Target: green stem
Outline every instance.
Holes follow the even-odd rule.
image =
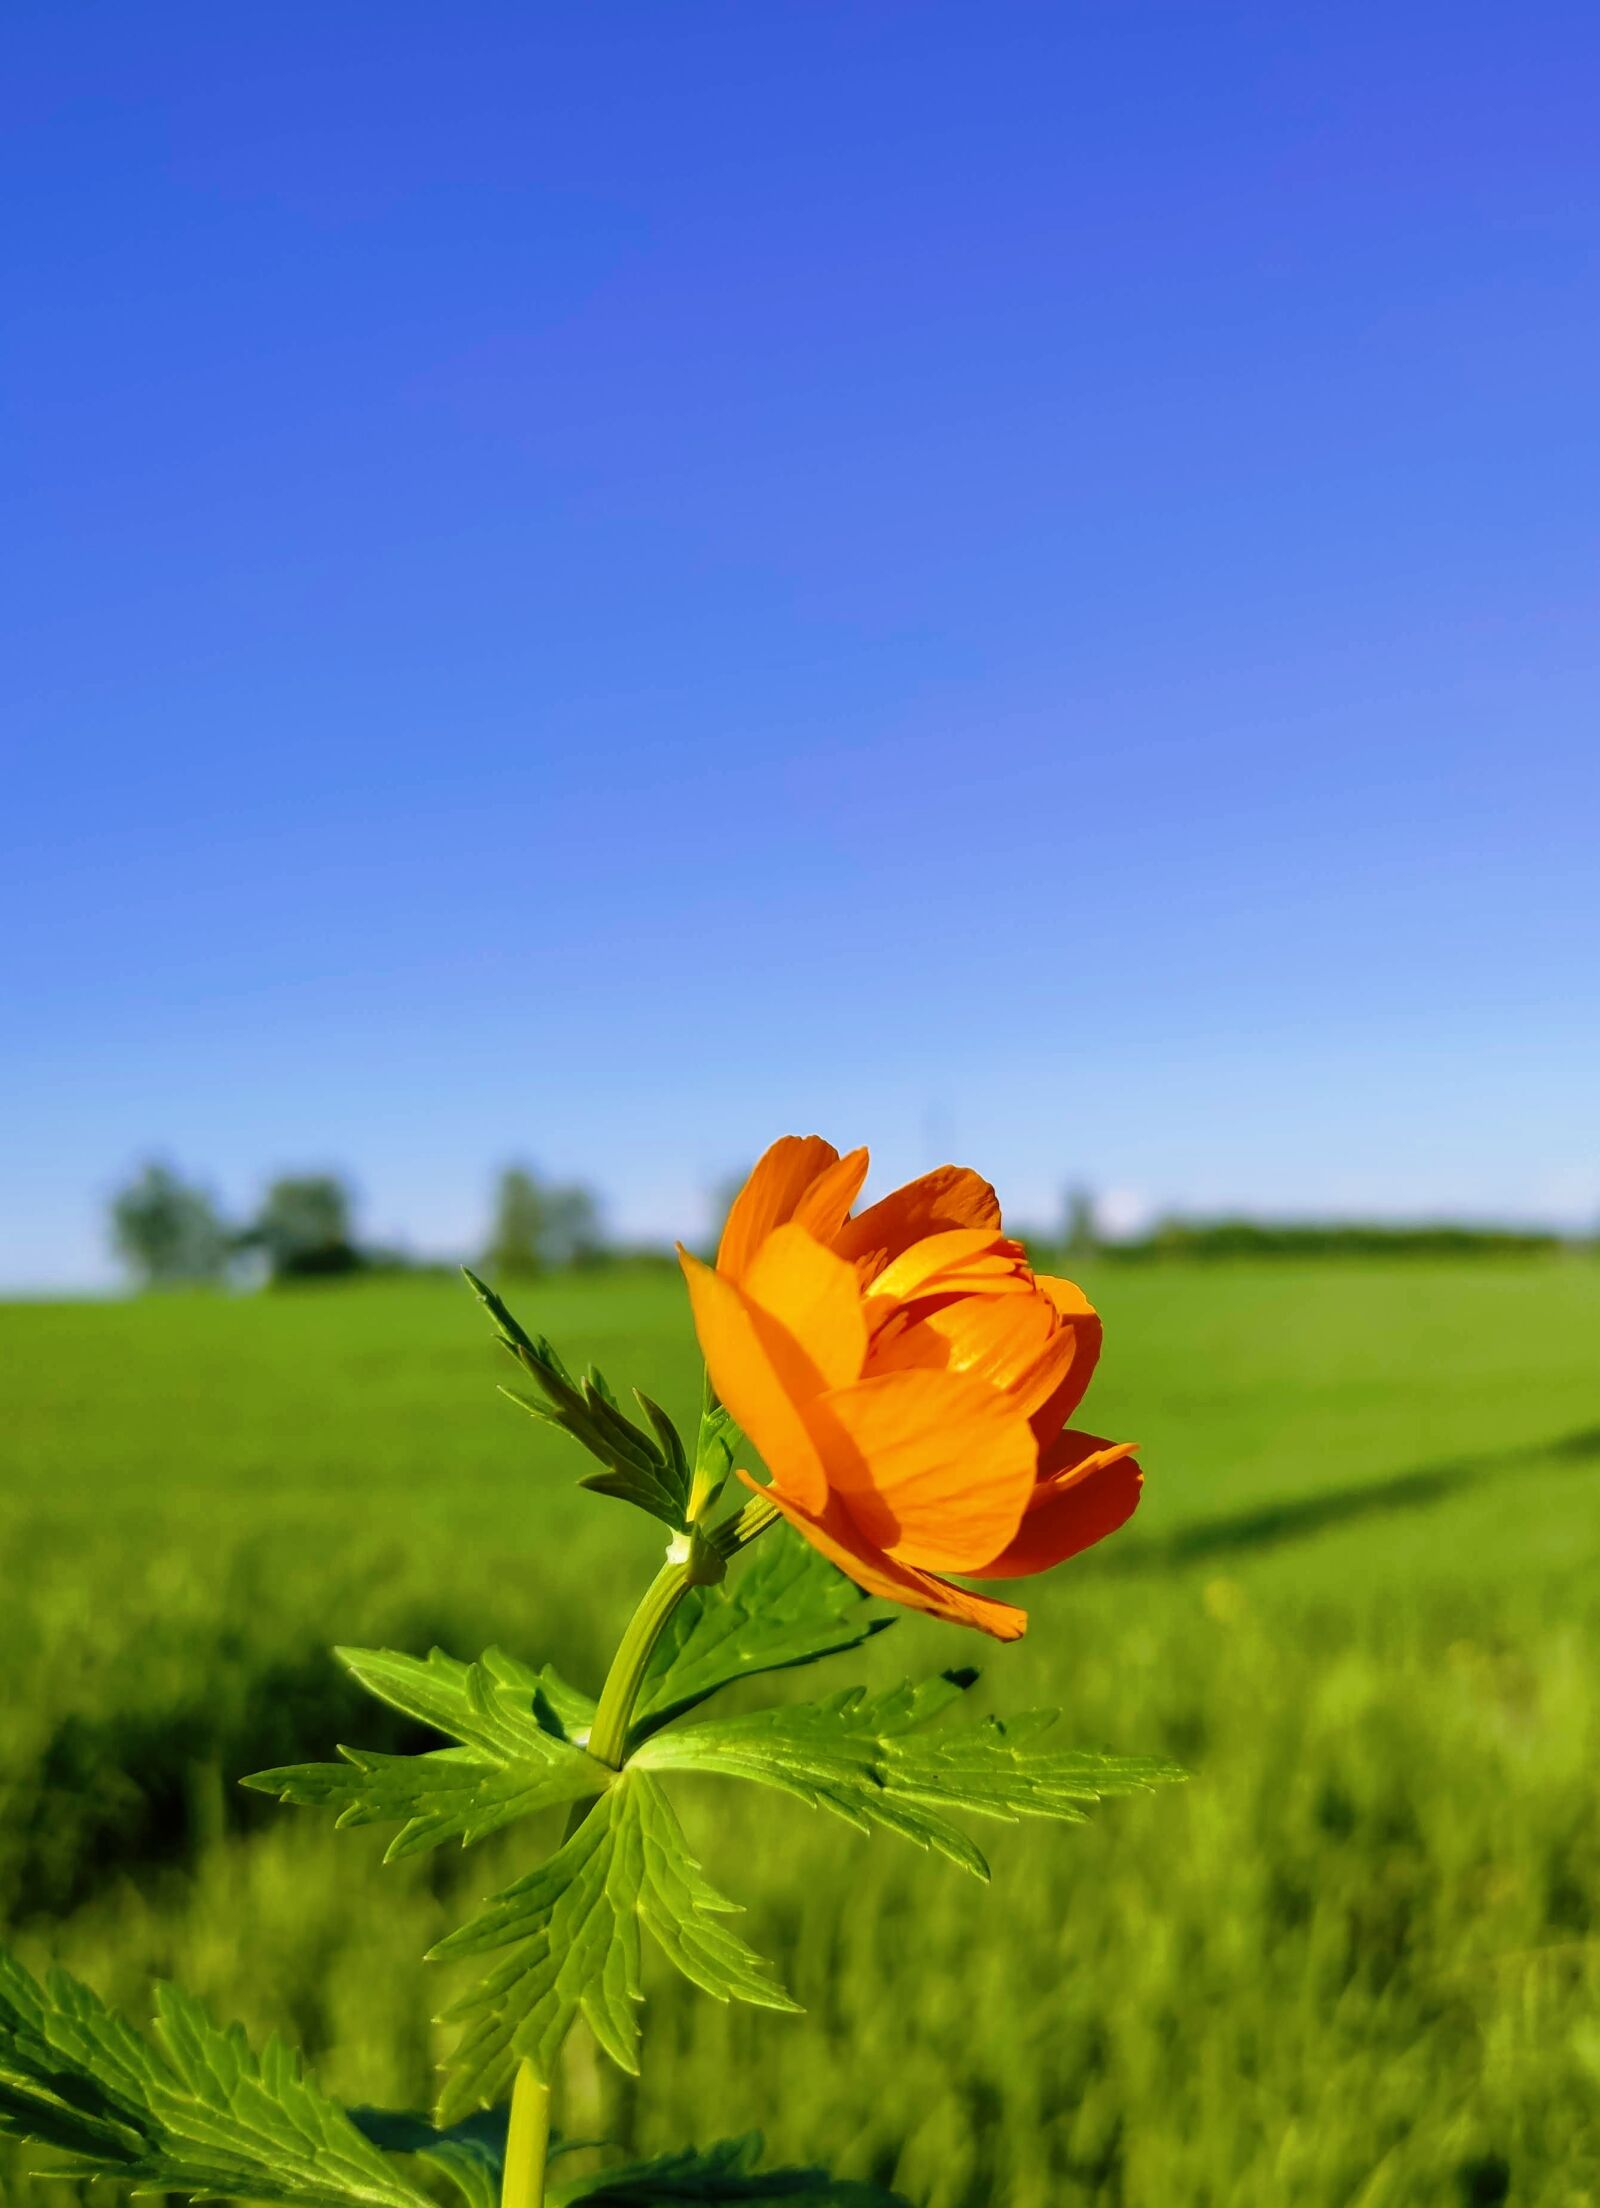
[[[622,1766],[632,1714],[655,1644],[669,1619],[691,1584],[691,1558],[665,1563],[646,1592],[625,1631],[606,1678],[587,1746],[590,1755],[615,1770]]]
[[[589,1754],[616,1771],[624,1762],[632,1716],[654,1647],[677,1605],[692,1586],[716,1583],[725,1575],[727,1560],[778,1518],[776,1507],[757,1497],[711,1533],[694,1526],[674,1541],[667,1560],[645,1593],[625,1631],[606,1677],[587,1745]],[[514,2085],[500,2208],[543,2208],[545,2164],[548,2150],[550,2092],[525,2059],[519,2066]],[[572,1838],[593,1804],[579,1800],[570,1811],[565,1837]]]
[[[522,2061],[517,2070],[511,2107],[501,2195],[501,2208],[543,2208],[545,2176],[550,2127],[550,2089],[537,2076],[529,2061]]]
[[[623,1764],[634,1709],[655,1645],[675,1609],[690,1587],[716,1583],[724,1576],[728,1560],[776,1520],[779,1511],[763,1497],[757,1497],[714,1530],[693,1527],[675,1541],[669,1556],[641,1600],[624,1633],[604,1683],[587,1746],[589,1754],[615,1770]],[[575,1805],[578,1822],[589,1805]]]

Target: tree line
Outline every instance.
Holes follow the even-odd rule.
[[[154,1288],[263,1280],[282,1282],[417,1268],[409,1253],[367,1241],[358,1231],[352,1185],[337,1173],[300,1173],[272,1179],[249,1216],[232,1219],[209,1190],[162,1161],[151,1161],[112,1196],[108,1218],[113,1251],[140,1285]],[[613,1255],[597,1196],[584,1185],[552,1182],[524,1164],[502,1169],[492,1190],[489,1231],[477,1260],[496,1277],[514,1279],[596,1265]]]
[[[430,1269],[405,1252],[368,1242],[357,1230],[354,1191],[339,1174],[307,1173],[279,1177],[268,1184],[255,1210],[245,1219],[230,1219],[208,1190],[161,1162],[151,1162],[111,1201],[111,1237],[116,1252],[139,1284],[152,1287],[263,1280],[279,1282],[376,1272]],[[1087,1262],[1215,1261],[1242,1258],[1437,1257],[1534,1255],[1573,1246],[1550,1231],[1456,1223],[1164,1216],[1142,1235],[1107,1238],[1100,1232],[1093,1193],[1079,1186],[1068,1191],[1055,1229],[1020,1230],[1038,1262],[1070,1274]],[[621,1248],[607,1233],[599,1197],[584,1184],[552,1181],[524,1163],[500,1170],[491,1190],[487,1231],[472,1260],[494,1280],[514,1280],[595,1267],[623,1257],[663,1259],[664,1250]],[[719,1221],[739,1184],[735,1178],[713,1193]]]

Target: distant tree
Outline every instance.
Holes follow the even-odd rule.
[[[579,1183],[552,1187],[544,1194],[545,1216],[542,1247],[546,1262],[553,1269],[583,1268],[599,1262],[607,1252],[599,1201],[593,1191]]]
[[[333,1174],[280,1177],[269,1186],[248,1240],[264,1250],[274,1280],[343,1274],[359,1269],[364,1261],[352,1235],[352,1200],[347,1186]]]
[[[503,1170],[496,1181],[491,1237],[483,1255],[486,1270],[499,1279],[529,1278],[544,1268],[547,1219],[546,1194],[534,1172],[523,1166],[512,1165]]]
[[[229,1235],[207,1190],[184,1181],[169,1167],[154,1160],[114,1196],[110,1209],[112,1239],[115,1250],[146,1286],[158,1287],[217,1280],[224,1270],[229,1247]]]
[[[508,1166],[496,1182],[493,1222],[489,1242],[484,1253],[485,1268],[500,1278],[528,1277],[543,1272],[580,1268],[601,1261],[608,1249],[598,1197],[582,1184],[550,1184],[527,1166]]]
[[[1066,1201],[1066,1249],[1071,1256],[1080,1257],[1093,1255],[1098,1247],[1098,1233],[1095,1202],[1091,1191],[1080,1185],[1068,1189]]]

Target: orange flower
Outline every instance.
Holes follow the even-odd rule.
[[[1074,1284],[1032,1272],[1020,1244],[1004,1235],[995,1191],[968,1168],[940,1167],[851,1217],[869,1162],[864,1148],[842,1157],[821,1138],[788,1136],[767,1150],[733,1204],[713,1269],[680,1250],[701,1345],[716,1392],[766,1461],[772,1484],[761,1490],[799,1531],[867,1591],[1011,1640],[1026,1631],[1026,1612],[941,1577],[1008,1578],[1037,1574],[1102,1539],[1132,1515],[1142,1484],[1133,1449],[1067,1428],[1097,1361],[1102,1327]]]

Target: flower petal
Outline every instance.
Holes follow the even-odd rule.
[[[767,1234],[791,1218],[811,1187],[830,1168],[840,1163],[838,1151],[820,1136],[782,1136],[761,1156],[735,1199],[723,1229],[717,1257],[718,1270],[733,1280],[741,1279]]]
[[[745,1298],[777,1321],[800,1347],[826,1387],[839,1387],[859,1378],[866,1357],[867,1330],[855,1268],[821,1245],[796,1219],[773,1230],[763,1241],[741,1284]]]
[[[1002,1224],[999,1203],[992,1186],[970,1169],[944,1165],[891,1193],[846,1224],[835,1246],[841,1255],[861,1265],[869,1278],[915,1241],[946,1229],[983,1227],[997,1232]]]
[[[907,1312],[903,1309],[874,1336],[866,1370],[871,1374],[898,1369],[945,1369],[967,1372],[1006,1393],[1017,1408],[1029,1416],[1046,1403],[1064,1379],[1075,1355],[1075,1337],[1059,1323],[1052,1301],[1041,1295],[971,1295]]]
[[[868,1541],[905,1564],[960,1570],[989,1559],[1015,1535],[1035,1484],[1038,1446],[1025,1417],[1000,1392],[962,1373],[928,1370],[893,1371],[830,1391],[808,1411],[808,1421],[822,1451],[829,1487],[841,1495]]]
[[[807,1190],[794,1211],[793,1218],[826,1246],[832,1246],[845,1224],[851,1207],[859,1194],[868,1169],[869,1152],[861,1147],[847,1153],[823,1171]]]
[[[968,1293],[1031,1292],[1032,1281],[1023,1245],[988,1228],[943,1231],[924,1237],[894,1258],[869,1284],[869,1292],[878,1302],[903,1302],[929,1296]]]
[[[799,1405],[807,1397],[819,1394],[824,1383],[783,1328],[747,1300],[737,1285],[680,1247],[679,1256],[688,1286],[697,1333],[713,1387],[761,1455],[782,1491],[813,1511],[823,1508],[829,1490],[820,1455]]]
[[[1143,1475],[1134,1459],[1135,1443],[1111,1444],[1096,1436],[1068,1431],[1045,1454],[1040,1485],[1013,1541],[985,1567],[967,1567],[973,1577],[984,1579],[1031,1576],[1048,1569],[1102,1540],[1126,1522],[1139,1503]]]
[[[1066,1279],[1041,1274],[1036,1277],[1038,1286],[1055,1307],[1073,1347],[1070,1361],[1049,1396],[1032,1414],[1034,1429],[1042,1443],[1049,1442],[1080,1404],[1092,1378],[1100,1353],[1104,1329],[1100,1318],[1079,1287]]]
[[[1004,1642],[1021,1638],[1027,1627],[1027,1613],[1011,1604],[967,1590],[928,1572],[909,1568],[875,1550],[836,1498],[822,1518],[811,1515],[773,1488],[763,1488],[742,1470],[738,1477],[757,1494],[767,1497],[797,1531],[864,1591],[939,1618],[979,1629]]]

